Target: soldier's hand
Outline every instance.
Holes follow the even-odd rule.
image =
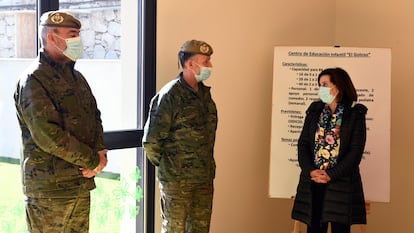
[[[97,167],[93,170],[96,171],[98,173],[99,173],[106,167],[108,159],[107,161],[107,155],[106,155],[108,150],[107,149],[103,149],[105,150],[102,150],[98,152],[100,160],[98,167]]]
[[[99,158],[100,159],[99,162],[98,166],[94,169],[93,170],[85,168],[80,168],[81,172],[82,170],[82,175],[87,178],[90,178],[102,172],[102,170],[106,167],[107,163],[107,158],[106,154],[108,150],[106,149],[105,149],[98,152]]]
[[[85,168],[80,168],[81,171],[83,176],[87,178],[91,178],[95,176],[97,173],[95,171]]]

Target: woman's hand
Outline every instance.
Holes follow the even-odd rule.
[[[323,170],[315,169],[310,172],[311,180],[317,183],[324,183],[324,184],[328,183],[331,179],[328,174],[327,174],[325,170]]]

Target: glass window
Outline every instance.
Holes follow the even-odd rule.
[[[138,118],[142,116],[141,103],[142,74],[140,66],[141,58],[140,28],[141,20],[138,15],[140,1],[117,0],[113,1],[103,0],[94,1],[82,0],[60,0],[58,8],[69,10],[82,21],[81,37],[85,48],[82,59],[77,60],[76,67],[87,79],[96,98],[102,114],[103,127],[105,131],[117,131],[141,129],[143,120]],[[0,76],[0,175],[14,178],[9,180],[0,179],[0,187],[8,187],[8,191],[0,193],[0,228],[6,232],[25,232],[24,198],[22,192],[19,163],[20,155],[20,133],[15,112],[13,94],[19,76],[36,56],[36,4],[37,0],[0,0],[0,69],[4,75]],[[145,158],[141,148],[110,150],[108,154],[108,164],[103,173],[96,178],[97,187],[92,193],[90,233],[107,232],[120,233],[144,232],[143,182]],[[122,28],[121,24],[129,26]]]
[[[1,72],[0,79],[0,178],[0,187],[7,187],[0,194],[0,232],[26,232],[24,201],[19,161],[20,161],[20,133],[15,112],[13,94],[18,76],[36,56],[35,23],[36,19],[35,8],[35,4],[36,0],[0,0],[0,68]]]
[[[36,13],[35,9],[36,4],[36,0],[0,0],[0,58],[32,58],[36,57]]]
[[[82,57],[84,59],[120,59],[121,55],[121,0],[114,0],[110,1],[106,0],[89,1],[81,0],[60,0],[60,9],[68,10],[78,18],[79,18],[82,24],[81,35],[84,47],[84,53]]]

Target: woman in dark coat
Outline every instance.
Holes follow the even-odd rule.
[[[320,101],[313,102],[307,110],[305,121],[298,143],[298,158],[301,171],[300,177],[292,213],[292,218],[308,224],[307,233],[327,233],[328,223],[331,223],[332,233],[349,233],[351,224],[366,224],[366,216],[365,203],[359,166],[364,150],[366,139],[366,116],[367,109],[363,104],[354,104],[357,100],[357,93],[347,72],[340,68],[331,68],[322,71],[318,76],[319,92]]]

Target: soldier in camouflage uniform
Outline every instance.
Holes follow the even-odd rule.
[[[20,79],[14,96],[18,119],[22,133],[23,152],[22,157],[22,173],[24,193],[26,197],[26,210],[28,231],[32,233],[50,233],[89,232],[90,190],[96,188],[93,177],[105,167],[107,162],[105,146],[103,142],[103,130],[99,111],[94,97],[85,79],[80,72],[74,69],[75,61],[81,54],[83,50],[79,35],[81,24],[78,19],[67,13],[58,11],[44,13],[40,19],[39,34],[42,46],[38,59]]]
[[[202,41],[191,40],[184,43],[179,52],[179,60],[183,69],[176,79],[171,81],[162,88],[152,99],[148,119],[144,129],[143,146],[147,156],[151,163],[158,167],[158,179],[160,183],[162,218],[162,233],[209,233],[212,208],[213,190],[213,180],[215,176],[215,163],[213,154],[217,124],[217,111],[216,106],[210,95],[210,87],[205,86],[202,81],[207,79],[210,75],[212,65],[210,61],[210,57],[213,51],[210,45]]]

